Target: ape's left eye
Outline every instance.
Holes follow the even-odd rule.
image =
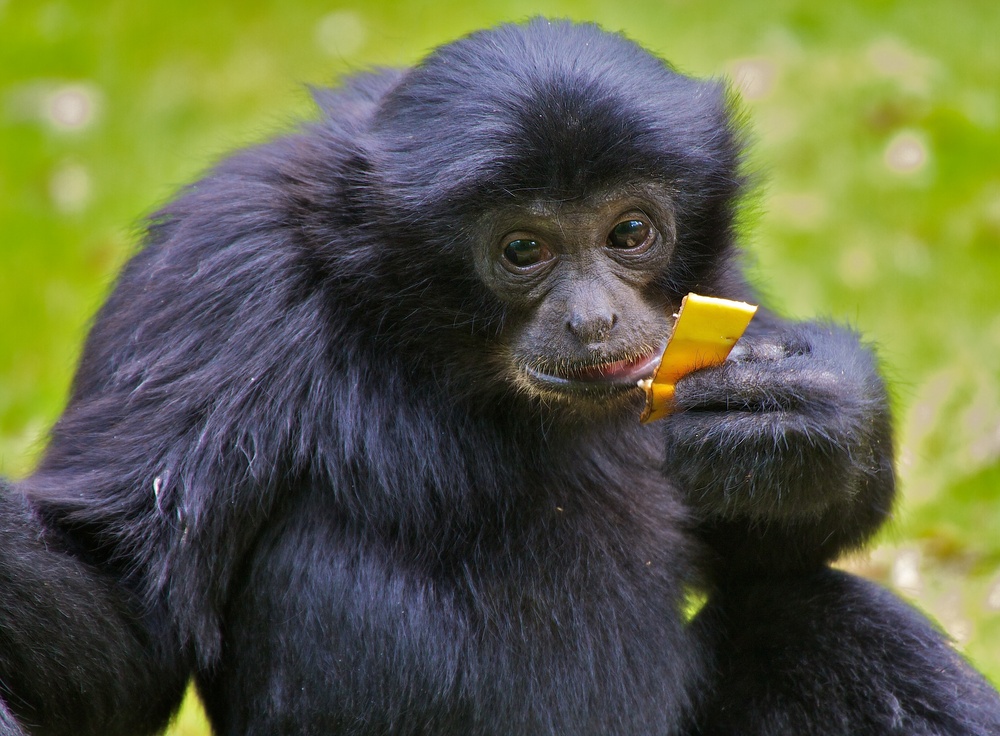
[[[607,247],[624,250],[644,249],[650,246],[655,238],[656,231],[651,224],[640,218],[629,216],[616,224],[609,234],[607,240]]]

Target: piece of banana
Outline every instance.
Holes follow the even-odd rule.
[[[647,401],[640,421],[647,423],[665,417],[673,410],[674,385],[683,376],[697,369],[718,365],[724,362],[735,344],[745,330],[757,309],[756,305],[690,293],[684,297],[671,334],[658,366],[652,378],[639,381],[639,385],[647,392]]]

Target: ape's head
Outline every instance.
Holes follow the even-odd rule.
[[[367,182],[380,220],[389,231],[387,250],[401,284],[400,301],[419,296],[408,308],[422,310],[416,331],[430,338],[426,350],[453,353],[456,330],[475,337],[457,362],[491,369],[485,380],[519,388],[538,398],[605,409],[637,400],[636,380],[652,373],[680,298],[691,290],[712,294],[727,290],[735,200],[739,190],[740,143],[723,85],[689,79],[626,39],[587,25],[538,21],[478,33],[440,49],[403,77],[381,101],[370,132]]]

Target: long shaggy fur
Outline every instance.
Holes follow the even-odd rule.
[[[735,257],[734,218],[742,185],[740,134],[721,84],[688,79],[626,39],[589,26],[537,21],[472,35],[437,51],[411,70],[365,73],[316,95],[323,114],[296,132],[226,159],[152,218],[142,250],[127,264],[88,337],[69,401],[37,471],[15,487],[0,487],[0,735],[155,733],[176,706],[192,672],[218,734],[711,734],[738,720],[744,733],[872,733],[890,718],[924,732],[986,734],[1000,722],[996,695],[949,649],[937,632],[885,592],[850,578],[825,576],[823,564],[868,537],[889,512],[893,489],[888,403],[870,351],[851,332],[825,325],[791,325],[763,312],[740,359],[679,384],[680,413],[659,425],[639,426],[636,404],[583,412],[525,391],[509,368],[505,340],[512,322],[529,318],[486,286],[475,253],[490,211],[542,202],[570,202],[644,181],[670,194],[677,245],[650,288],[665,306],[689,291],[747,297]],[[770,651],[738,637],[746,629],[794,649],[796,677],[769,665]],[[859,683],[872,668],[880,683],[867,701],[849,684],[810,711],[825,682]],[[707,609],[692,626],[684,622],[685,591],[694,584],[711,591]],[[925,648],[896,671],[868,651],[902,651],[915,642]],[[829,621],[788,641],[781,619]],[[830,637],[840,631],[865,633],[865,647]],[[775,575],[798,595],[773,595]],[[946,717],[932,714],[957,692]]]

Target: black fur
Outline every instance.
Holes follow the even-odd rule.
[[[833,570],[821,569],[811,573],[732,586],[703,608],[693,626],[708,637],[717,637],[716,656],[717,684],[703,706],[705,715],[699,736],[728,736],[732,734],[822,734],[832,736],[928,736],[946,734],[997,734],[997,694],[957,655],[937,629],[887,591],[867,581]]]
[[[518,382],[513,344],[544,351],[533,301],[500,284],[490,265],[494,223],[533,207],[574,213],[607,195],[662,197],[664,265],[635,279],[628,298],[652,311],[636,334],[665,317],[687,291],[746,298],[733,241],[741,139],[721,85],[682,77],[632,43],[589,26],[536,21],[477,34],[442,48],[413,70],[362,75],[317,96],[324,115],[294,134],[229,158],[160,212],[91,329],[68,405],[35,474],[1,495],[0,734],[141,734],[160,729],[192,671],[219,734],[565,734],[996,733],[1000,726],[998,697],[921,618],[875,586],[823,568],[840,550],[861,544],[887,515],[894,490],[886,397],[870,351],[850,332],[826,325],[791,325],[763,312],[733,362],[686,377],[678,386],[679,413],[658,424],[639,426],[640,391],[565,399],[534,393]],[[684,624],[685,591],[696,584],[710,591],[709,604],[692,624]],[[560,318],[549,326],[553,345],[569,344]],[[613,294],[625,290],[609,275],[598,285]]]

